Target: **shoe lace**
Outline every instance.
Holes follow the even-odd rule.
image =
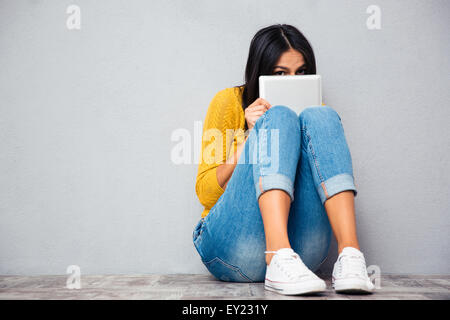
[[[305,265],[298,254],[294,252],[295,253],[289,254],[277,254],[277,259],[275,262],[278,266],[289,278],[293,280],[298,279],[304,277],[311,276],[312,273]]]
[[[347,255],[340,257],[341,261],[340,265],[341,267],[341,274],[346,275],[353,275],[364,278],[367,278],[367,271],[365,262],[363,258],[358,256],[354,256]]]

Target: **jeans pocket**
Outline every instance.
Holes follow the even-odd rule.
[[[213,276],[219,280],[223,281],[236,282],[252,282],[252,280],[247,277],[241,272],[240,268],[227,263],[218,257],[215,257],[214,259],[207,261],[202,261],[208,270]]]

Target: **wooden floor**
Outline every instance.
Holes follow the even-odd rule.
[[[286,296],[264,290],[263,283],[236,283],[216,281],[211,275],[89,275],[81,276],[81,289],[66,289],[67,276],[63,275],[53,276],[0,276],[0,299],[188,299],[268,299],[272,300],[285,299],[446,299],[450,299],[450,275],[434,276],[406,275],[386,275],[381,278],[381,287],[374,294],[364,295],[350,295],[336,294],[330,287],[330,278],[322,276],[327,282],[328,288],[325,293],[313,296]]]

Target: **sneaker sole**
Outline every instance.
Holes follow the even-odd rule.
[[[341,281],[337,283],[333,283],[332,286],[335,291],[339,293],[353,293],[357,294],[368,293],[373,293],[373,289],[370,289],[365,282],[358,281],[353,280],[350,280],[346,281]]]
[[[326,284],[318,282],[312,282],[306,285],[304,284],[300,286],[298,285],[281,284],[273,282],[266,279],[264,287],[266,290],[274,292],[285,295],[295,295],[314,294],[324,292],[326,289]]]

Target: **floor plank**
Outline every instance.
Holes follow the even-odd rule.
[[[43,276],[0,276],[0,299],[118,299],[183,299],[187,300],[212,299],[245,299],[278,300],[305,299],[309,300],[322,299],[357,300],[361,299],[378,300],[394,300],[408,299],[417,300],[441,299],[450,300],[450,275],[384,275],[381,279],[381,286],[374,294],[364,295],[356,295],[336,294],[331,288],[330,278],[322,276],[328,284],[328,290],[324,293],[311,296],[286,296],[264,290],[263,283],[238,283],[218,281],[210,275],[181,274],[159,275],[146,274],[148,275],[81,275],[81,289],[70,289],[66,288],[67,275]]]

